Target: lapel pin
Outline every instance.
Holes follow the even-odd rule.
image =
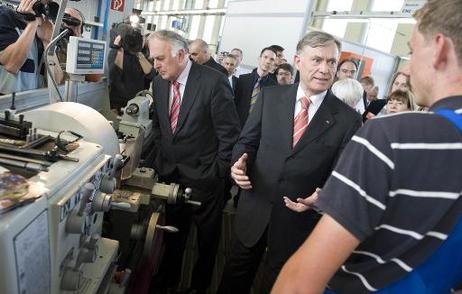
[[[328,120],[325,121],[326,124],[330,124],[330,121]]]

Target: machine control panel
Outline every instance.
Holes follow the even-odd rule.
[[[103,74],[106,57],[107,46],[105,42],[91,39],[88,39],[70,36],[67,52],[66,72],[73,74]]]

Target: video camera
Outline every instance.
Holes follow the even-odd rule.
[[[17,11],[17,6],[11,4],[10,8],[14,9],[21,20],[28,22],[35,21],[36,17],[44,16],[53,21],[55,21],[59,10],[59,4],[55,2],[51,1],[36,0],[33,5],[32,9],[33,9],[34,13],[25,13]]]
[[[33,5],[32,9],[34,10],[35,14],[35,16],[39,16],[43,15],[50,19],[55,20],[59,9],[59,4],[55,2],[51,1],[47,2],[42,2],[41,0],[37,0]]]
[[[114,24],[110,31],[110,47],[115,49],[119,49],[121,47],[126,51],[132,54],[135,54],[141,51],[143,47],[143,37],[140,29],[134,27],[129,23],[124,22],[120,23]],[[118,46],[114,44],[115,39],[119,34],[121,37],[121,44]]]
[[[59,4],[50,0],[51,1],[40,0],[36,0],[34,3],[32,8],[34,12],[34,14],[30,13],[15,12],[22,17],[22,19],[28,22],[33,21],[38,17],[42,15],[51,20],[54,22],[56,19],[59,9]],[[17,7],[13,6],[11,7],[17,9]],[[70,0],[73,1],[81,1],[79,0]]]

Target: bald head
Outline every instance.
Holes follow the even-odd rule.
[[[210,55],[208,49],[208,45],[204,40],[200,39],[196,39],[190,43],[189,48],[190,57],[197,63],[199,64],[203,64],[209,60],[210,59]]]
[[[80,21],[80,25],[76,26],[64,25],[73,31],[74,36],[79,37],[81,37],[82,26],[83,24],[83,19],[81,14],[79,10],[78,10],[74,8],[68,7],[65,9],[65,13],[69,14],[70,16],[75,18],[79,20]]]

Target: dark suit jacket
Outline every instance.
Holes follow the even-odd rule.
[[[228,72],[227,71],[223,66],[218,63],[211,57],[208,61],[203,64],[205,66],[211,67],[212,68],[224,74],[225,74],[226,78],[228,76]]]
[[[240,76],[237,82],[235,90],[234,89],[236,106],[241,124],[243,127],[245,123],[249,114],[250,105],[252,92],[255,84],[258,78],[259,77],[255,69],[254,71],[248,74],[244,74]],[[265,77],[261,83],[261,87],[273,86],[277,85],[277,81],[273,80],[270,76]]]
[[[387,103],[387,99],[378,99],[371,101],[367,107],[366,106],[365,111],[363,114],[363,121],[365,122],[367,119],[367,117],[366,117],[369,112],[375,115],[376,115],[381,112],[383,108]]]
[[[232,86],[231,84],[233,91],[235,91],[238,80],[238,79],[237,77],[233,75],[232,78]]]
[[[315,115],[311,120],[305,132],[295,147],[292,147],[293,126],[296,96],[298,84],[292,85],[263,88],[257,101],[254,111],[250,114],[239,139],[233,150],[233,163],[244,153],[249,153],[248,168],[247,172],[254,187],[250,190],[242,190],[235,220],[236,235],[245,246],[254,246],[268,227],[269,248],[278,256],[280,267],[306,238],[321,216],[312,210],[302,213],[293,212],[284,205],[283,196],[287,196],[296,202],[296,197],[306,197],[312,194],[316,187],[322,187],[330,174],[341,152],[352,136],[361,125],[361,117],[351,108],[342,102],[329,91]]]
[[[226,77],[216,71],[204,66],[193,63],[188,78],[182,100],[176,131],[172,134],[169,118],[169,104],[170,82],[162,79],[160,75],[153,80],[154,107],[152,116],[155,150],[154,168],[162,178],[172,178],[182,184],[191,184],[207,188],[213,188],[218,178],[224,178],[228,175],[232,149],[239,136],[240,128],[233,100],[232,90]]]

